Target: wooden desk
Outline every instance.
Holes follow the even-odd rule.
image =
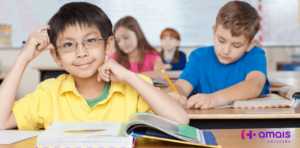
[[[35,67],[32,69],[36,69],[40,71],[40,80],[41,82],[45,80],[46,79],[51,78],[55,78],[62,74],[70,74],[66,71],[65,71],[63,67]],[[181,71],[168,71],[166,72],[170,79],[177,79],[180,75],[183,72]]]
[[[277,62],[276,70],[279,71],[281,71],[282,67],[286,65],[293,64],[299,64],[300,66],[300,62],[292,62],[284,61],[286,62],[283,61],[281,62]]]
[[[234,109],[230,108],[212,109],[204,110],[196,109],[186,110],[190,119],[190,125],[196,127],[200,129],[232,129],[255,128],[288,128],[295,127],[300,128],[300,101],[298,101],[293,108],[279,108],[257,109]],[[253,113],[253,111],[273,111],[276,113]],[[285,112],[289,112],[293,111],[296,113],[283,113]]]
[[[245,136],[245,140],[242,140],[241,135],[241,129],[224,129],[220,130],[216,129],[215,130],[211,130],[218,142],[223,148],[255,148],[259,147],[268,148],[293,148],[300,147],[300,128],[284,128],[280,129],[276,128],[277,129],[266,128],[268,129],[246,129],[244,134]],[[166,147],[179,148],[201,148],[199,147],[180,144],[161,141],[148,139],[138,138],[136,143],[135,148],[156,148],[161,147],[168,148]],[[0,145],[0,148],[34,148],[36,144],[36,137],[29,139],[10,145]],[[277,131],[284,132],[290,132],[290,138],[260,138],[258,133],[262,132],[266,133],[267,131],[272,132],[272,131],[276,133]],[[253,136],[251,140],[245,134],[250,130],[257,135]],[[275,143],[275,140],[284,140],[284,143]],[[271,144],[271,140],[273,140],[272,142]]]
[[[35,67],[32,69],[36,69],[40,71],[40,82],[41,82],[47,79],[51,78],[55,78],[62,74],[69,74],[69,73],[65,71],[63,67]]]
[[[0,85],[4,79],[6,75],[7,74],[1,74],[0,77]]]

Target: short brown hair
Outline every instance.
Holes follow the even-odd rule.
[[[260,27],[260,17],[257,11],[249,4],[245,2],[239,1],[233,1],[229,2],[220,9],[217,16],[216,21],[216,25],[222,25],[224,28],[232,30],[231,31],[232,36],[236,36],[245,35],[246,38],[249,39],[249,43],[252,40],[258,31]]]
[[[180,41],[180,36],[178,32],[174,29],[170,28],[166,28],[161,34],[160,37],[161,41],[164,37],[169,36],[170,36]],[[180,58],[179,47],[176,47],[175,57],[172,59],[171,63],[174,63],[179,62]],[[164,56],[164,50],[163,48],[160,54],[164,63],[165,63]]]
[[[121,27],[124,27],[134,32],[136,36],[138,41],[138,46],[137,44],[139,59],[138,69],[140,72],[143,62],[144,64],[144,59],[145,51],[148,50],[149,50],[151,54],[153,54],[157,53],[156,49],[152,46],[149,43],[143,33],[143,32],[136,19],[130,16],[126,16],[118,21],[115,25],[113,31],[114,35],[115,34],[117,29]],[[124,64],[124,67],[128,69],[130,69],[130,65],[129,61],[128,56],[125,52],[122,51],[116,42],[115,46],[116,52],[115,50],[116,61],[120,64]]]

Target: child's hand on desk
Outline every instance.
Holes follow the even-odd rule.
[[[177,101],[182,104],[182,106],[186,107],[187,101],[187,97],[183,96],[179,94],[174,91],[170,92],[169,95],[170,95]]]
[[[194,108],[207,109],[214,108],[218,106],[218,98],[213,94],[202,94],[198,93],[200,94],[196,94],[192,96],[191,96],[187,102],[187,108],[189,109]]]
[[[53,49],[55,48],[50,42],[47,32],[41,32],[48,29],[50,29],[50,26],[48,25],[43,25],[45,26],[40,26],[40,27],[30,34],[26,42],[25,46],[24,46],[20,55],[26,62],[28,62],[32,60],[36,57],[43,51],[47,49]]]
[[[102,65],[98,68],[98,81],[99,81],[103,80],[107,82],[111,81],[118,82],[126,82],[126,76],[128,76],[128,74],[133,73],[122,66],[114,60],[113,59],[109,59]]]

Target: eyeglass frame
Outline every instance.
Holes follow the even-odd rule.
[[[84,40],[80,43],[74,42],[71,43],[76,43],[75,46],[74,50],[70,51],[63,51],[61,47],[63,43],[59,46],[55,47],[55,49],[60,48],[61,51],[64,52],[71,52],[76,50],[77,49],[77,45],[80,44],[81,44],[85,47],[83,48],[90,49],[90,48],[86,48],[85,45],[84,41],[85,41],[89,40],[87,39],[88,40]],[[107,38],[101,38],[103,39],[98,38],[97,37],[98,41],[101,40],[105,40],[109,38],[110,37],[105,37]],[[100,45],[100,41],[99,44],[97,46],[93,46],[96,47]],[[94,47],[90,47],[92,48]]]

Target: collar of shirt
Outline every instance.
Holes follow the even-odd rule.
[[[63,81],[59,92],[60,94],[61,95],[66,92],[72,91],[72,92],[78,96],[81,96],[82,97],[78,92],[76,88],[74,79],[71,73],[67,78],[67,79]],[[108,96],[106,97],[109,98],[116,92],[119,92],[123,94],[123,96],[125,92],[124,87],[125,84],[124,83],[120,83],[111,81],[111,84]],[[108,99],[106,99],[102,101],[101,104],[107,102]]]

